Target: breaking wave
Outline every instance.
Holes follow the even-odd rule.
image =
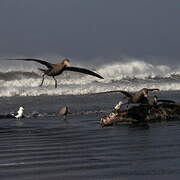
[[[50,77],[46,77],[43,88],[38,86],[41,82],[41,73],[34,68],[26,69],[23,70],[10,68],[6,69],[0,69],[0,85],[1,83],[0,92],[0,96],[37,96],[46,94],[47,95],[81,94],[94,93],[110,90],[118,90],[118,89],[131,91],[135,91],[140,89],[144,87],[154,87],[164,90],[180,90],[180,67],[172,67],[165,65],[155,65],[141,61],[136,60],[129,62],[122,62],[111,64],[106,64],[93,70],[95,71],[105,78],[102,80],[95,77],[73,72],[65,72],[61,75],[57,77],[58,83],[58,87],[56,90],[54,87],[54,80]]]
[[[170,78],[176,76],[176,77],[180,76],[180,67],[173,68],[169,66],[165,65],[155,65],[141,61],[136,61],[138,60],[130,62],[122,63],[107,64],[99,67],[95,69],[95,71],[102,75],[106,80],[113,80],[134,79],[140,79],[159,78]],[[19,69],[17,70],[8,68],[6,71],[6,69],[2,71],[2,69],[0,69],[0,80],[11,80],[29,78],[38,78],[42,75],[37,70],[33,71],[31,67],[29,71],[27,69],[23,71]],[[85,75],[74,73],[72,75],[72,71],[71,73],[66,73],[67,77],[76,79],[77,78],[84,77]],[[35,66],[34,69],[36,69]],[[63,76],[62,74],[61,77]]]
[[[40,75],[34,72],[30,72],[16,71],[11,71],[9,72],[0,72],[0,80],[8,81],[22,79],[26,78],[29,79],[29,78],[33,78],[35,79],[40,77]]]
[[[112,66],[106,65],[100,68],[98,72],[105,76],[108,79],[114,79],[118,80],[127,79],[136,79],[163,78],[170,78],[175,76],[173,75],[179,76],[180,74],[180,67],[173,68],[166,65],[155,65],[141,61],[131,61],[133,62],[122,63],[118,63],[110,65]]]

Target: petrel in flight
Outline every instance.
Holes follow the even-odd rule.
[[[42,81],[40,85],[41,87],[43,84],[45,75],[50,76],[52,76],[55,82],[55,88],[57,88],[57,79],[56,81],[55,76],[59,75],[63,73],[63,71],[73,71],[82,73],[97,77],[97,78],[104,79],[103,77],[96,73],[87,69],[82,68],[78,67],[74,67],[70,66],[70,60],[68,59],[64,59],[62,62],[54,64],[48,62],[43,60],[37,59],[32,59],[29,58],[25,59],[7,59],[10,60],[17,60],[30,61],[34,61],[44,65],[48,68],[47,69],[43,69],[39,68],[43,73],[42,77]]]

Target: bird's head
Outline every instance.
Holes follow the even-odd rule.
[[[20,106],[19,111],[24,111],[24,109],[25,108],[21,107]]]
[[[141,95],[142,94],[144,97],[148,97],[148,89],[146,88],[144,88],[139,91]]]
[[[119,110],[122,104],[123,104],[122,101],[118,101],[120,102],[114,107],[114,109]]]
[[[143,89],[139,91],[140,95],[143,95],[144,97],[148,97],[148,93],[147,89],[143,88]]]
[[[63,62],[64,65],[66,66],[70,66],[70,60],[68,59],[64,59]]]
[[[143,93],[144,97],[148,97],[148,93],[146,92]]]

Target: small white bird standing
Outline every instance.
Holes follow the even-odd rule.
[[[15,118],[19,119],[23,117],[24,115],[23,116],[24,108],[22,107],[21,106],[17,112],[17,115],[12,114]]]
[[[128,109],[127,104],[127,102],[125,102],[119,101],[119,103],[115,105],[114,109],[120,111],[124,111]]]
[[[121,107],[123,103],[121,102],[123,101],[119,101],[119,103],[115,105],[114,109],[116,110],[120,110]]]

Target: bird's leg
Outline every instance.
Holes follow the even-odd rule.
[[[38,86],[42,86],[44,81],[44,78],[45,74],[43,74],[42,77],[42,81],[40,85]]]
[[[57,88],[57,81],[53,75],[53,78],[55,82],[55,88]]]
[[[66,121],[66,119],[67,115],[64,115],[64,119],[63,117],[64,121]]]

